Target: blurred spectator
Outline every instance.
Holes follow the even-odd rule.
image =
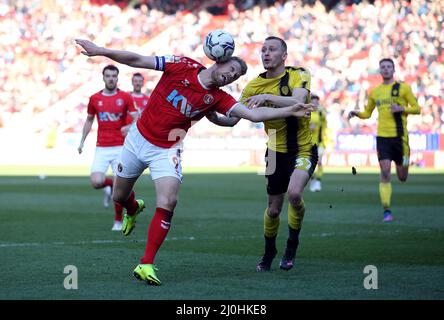
[[[411,1],[380,0],[372,1],[344,1],[337,5],[328,13],[321,1],[269,1],[270,5],[265,1],[227,1],[228,5],[222,16],[212,16],[206,9],[218,1],[141,1],[135,6],[126,7],[127,1],[95,0],[18,0],[14,1],[0,0],[0,89],[0,110],[4,128],[26,123],[37,132],[56,120],[60,125],[59,131],[77,132],[81,130],[81,117],[87,98],[82,88],[92,85],[93,78],[107,60],[94,59],[94,63],[80,54],[72,40],[77,37],[88,38],[101,44],[151,54],[186,54],[205,63],[210,63],[202,51],[202,40],[211,29],[225,29],[236,38],[235,54],[244,58],[249,65],[248,74],[225,89],[238,96],[248,81],[263,71],[260,60],[260,43],[269,35],[280,36],[287,41],[289,48],[288,65],[304,65],[312,71],[312,89],[317,92],[329,111],[329,124],[334,132],[376,132],[376,113],[362,125],[348,122],[345,115],[352,109],[362,108],[369,88],[379,82],[378,61],[383,57],[393,57],[396,64],[396,78],[411,84],[422,108],[422,115],[409,117],[409,130],[414,131],[444,133],[444,63],[443,44],[444,40],[443,21],[444,1]],[[259,135],[258,125],[242,122],[232,129],[216,128],[212,125],[189,131],[191,135],[207,130],[223,135]],[[130,70],[122,69],[122,89],[130,90]],[[146,86],[151,91],[160,76],[155,72],[149,74]]]

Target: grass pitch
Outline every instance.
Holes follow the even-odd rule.
[[[278,269],[279,259],[284,249],[287,232],[286,205],[283,210],[278,241],[278,254],[269,273],[255,273],[255,267],[263,251],[262,220],[266,203],[265,178],[254,173],[186,174],[169,236],[157,255],[158,275],[164,284],[160,287],[149,287],[133,278],[132,272],[144,250],[148,225],[154,211],[154,189],[149,176],[142,177],[136,186],[137,197],[145,200],[147,207],[139,218],[133,234],[127,238],[111,230],[114,215],[113,210],[102,206],[102,192],[91,188],[88,177],[49,176],[43,179],[36,176],[0,176],[0,299],[134,299],[157,300],[188,299],[245,300],[353,299],[444,299],[444,211],[443,174],[412,174],[405,185],[393,180],[392,206],[395,222],[383,225],[378,192],[378,174],[363,174],[358,171],[358,175],[329,173],[324,176],[322,193],[305,192],[306,214],[295,266],[289,273]],[[64,289],[64,267],[72,264],[78,269],[78,290]],[[363,285],[366,265],[376,265],[378,273],[378,290],[366,290]]]

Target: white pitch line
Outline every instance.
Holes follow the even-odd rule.
[[[80,241],[68,242],[63,241],[45,242],[16,243],[0,243],[0,248],[22,247],[45,246],[53,246],[76,245],[106,244],[108,244],[139,242],[145,243],[146,239],[136,239],[118,240],[107,239],[103,240]],[[392,234],[402,232],[396,229],[394,230],[384,230],[374,231],[370,230],[366,232],[358,231],[345,232],[343,233],[327,232],[304,234],[304,236],[320,238],[339,236],[356,236],[372,234]],[[206,237],[197,238],[193,236],[181,237],[167,237],[164,241],[183,241],[206,240],[237,240],[263,238],[259,235],[251,235],[249,236],[234,236],[228,237],[224,236]]]

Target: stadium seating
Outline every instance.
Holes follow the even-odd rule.
[[[187,54],[208,64],[201,47],[201,41],[207,32],[215,28],[224,28],[236,37],[236,54],[244,58],[249,64],[249,73],[226,89],[238,97],[247,82],[261,72],[260,45],[265,35],[277,35],[285,38],[289,46],[288,64],[306,66],[313,72],[312,87],[329,111],[331,126],[341,132],[375,131],[376,116],[362,123],[346,121],[345,114],[355,108],[363,108],[369,88],[380,81],[377,71],[379,58],[393,56],[397,64],[396,77],[411,84],[422,108],[422,116],[409,117],[409,130],[423,132],[444,133],[443,99],[444,95],[444,67],[442,13],[444,9],[443,1],[403,1],[381,0],[372,5],[364,1],[357,5],[338,5],[328,14],[321,3],[307,5],[299,1],[276,1],[272,6],[254,5],[254,1],[240,12],[233,2],[228,6],[227,15],[213,16],[205,10],[197,10],[191,1],[142,1],[136,7],[125,7],[126,1],[85,1],[34,0],[15,2],[15,6],[0,2],[0,47],[5,54],[0,57],[0,129],[26,122],[37,132],[43,130],[47,123],[57,121],[64,132],[80,132],[84,118],[87,93],[82,88],[95,81],[100,89],[100,72],[107,60],[102,59],[95,63],[81,55],[73,43],[73,37],[84,37],[115,48],[139,50],[147,54]],[[131,90],[128,78],[132,70],[123,68],[120,78],[122,89]],[[169,15],[152,4],[168,6],[170,11],[178,7],[188,10]],[[235,134],[257,134],[257,126],[249,124]],[[149,72],[147,86],[148,93],[155,85],[158,75]],[[162,31],[162,47],[155,46],[155,38]],[[58,112],[46,112],[56,108]],[[222,131],[229,136],[233,132]]]

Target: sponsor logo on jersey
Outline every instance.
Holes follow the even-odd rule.
[[[169,95],[166,100],[171,103],[171,105],[184,115],[189,118],[191,118],[199,114],[200,112],[201,111],[197,110],[192,111],[193,107],[189,102],[188,104],[188,99],[182,95],[179,94],[178,90],[174,89]]]
[[[116,121],[120,121],[123,115],[123,113],[116,113],[104,112],[100,112],[99,111],[98,116],[99,121],[112,121],[112,122]]]
[[[381,107],[383,105],[392,105],[390,104],[394,103],[394,99],[390,98],[385,98],[383,99],[376,99],[375,103],[377,107]]]

